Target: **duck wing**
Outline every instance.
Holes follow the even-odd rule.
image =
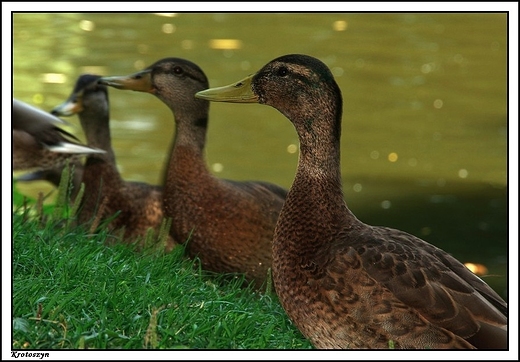
[[[392,293],[385,298],[394,299],[413,309],[432,324],[449,331],[473,344],[476,348],[507,348],[507,303],[490,287],[455,258],[442,250],[408,233],[385,227],[368,227],[361,232],[351,233],[345,230],[345,235],[339,235],[340,239],[348,238],[349,233],[353,235],[348,244],[336,243],[327,253],[330,260],[329,267],[336,271],[353,264],[351,260],[358,260],[363,273],[375,285],[382,286]]]

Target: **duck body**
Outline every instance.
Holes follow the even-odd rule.
[[[112,231],[120,230],[124,231],[123,240],[128,243],[136,241],[139,237],[143,242],[149,228],[158,229],[163,219],[162,204],[162,190],[160,186],[139,182],[125,181],[121,176],[117,168],[115,156],[111,143],[109,123],[109,109],[108,92],[106,87],[98,83],[100,76],[86,74],[79,77],[71,96],[62,104],[54,108],[53,113],[62,116],[78,115],[89,145],[105,150],[106,154],[88,156],[83,169],[82,180],[85,186],[84,194],[77,221],[82,224],[92,221],[95,217],[99,217],[103,220],[113,217],[108,226]],[[165,251],[171,251],[176,243],[170,237],[166,244]]]
[[[123,239],[127,242],[133,242],[138,237],[145,237],[148,229],[152,228],[158,230],[163,219],[162,204],[162,190],[160,186],[140,182],[124,181],[115,166],[106,166],[110,163],[106,159],[94,157],[88,157],[85,164],[82,181],[85,185],[84,197],[78,217],[79,223],[87,223],[100,214],[102,221],[117,215],[107,226],[113,231],[124,230]],[[168,244],[167,251],[171,250],[174,245],[171,239]]]
[[[169,171],[165,183],[165,215],[173,215],[172,231],[175,238],[187,241],[187,249],[190,256],[199,258],[205,269],[221,273],[245,273],[248,281],[254,281],[258,289],[265,283],[272,260],[272,238],[279,211],[283,204],[283,199],[261,183],[251,182],[236,182],[215,177],[211,175],[204,164],[194,162],[196,152],[181,146],[176,146],[171,159]]]
[[[78,138],[58,127],[66,122],[26,103],[13,98],[12,128],[13,150],[13,170],[22,170],[35,168],[40,169],[47,169],[63,166],[68,159],[74,162],[79,162],[79,157],[89,154],[98,153],[102,153],[105,151],[88,147],[79,143]]]
[[[233,102],[256,102],[272,106],[289,118],[295,127],[300,141],[300,155],[296,175],[278,220],[273,241],[273,278],[276,291],[284,308],[297,327],[317,348],[338,349],[342,348],[355,349],[507,349],[507,304],[500,296],[456,259],[440,249],[408,233],[391,228],[371,226],[359,221],[348,208],[343,196],[340,171],[340,143],[342,108],[341,92],[330,71],[320,60],[304,55],[288,55],[273,60],[254,75],[232,85],[200,92],[196,96],[209,100]]]
[[[308,337],[317,348],[380,349],[394,348],[405,349],[479,349],[507,348],[506,307],[503,301],[491,288],[450,255],[420,239],[396,229],[370,226],[361,222],[341,204],[338,209],[321,207],[321,217],[308,218],[306,223],[293,226],[290,220],[305,214],[305,208],[320,208],[296,189],[292,189],[287,200],[289,210],[299,209],[298,215],[290,212],[281,215],[277,229],[274,247],[273,278],[282,304],[304,335]],[[338,219],[337,214],[341,209],[349,218]],[[316,244],[302,243],[314,238]],[[485,337],[478,336],[479,332],[489,334]]]
[[[125,77],[108,77],[102,79],[102,83],[122,89],[136,90],[153,94],[171,109],[175,122],[175,136],[168,166],[165,177],[163,194],[165,215],[172,218],[171,235],[178,240],[187,240],[186,250],[191,257],[197,257],[204,269],[220,273],[245,273],[247,281],[252,282],[259,288],[266,281],[272,258],[272,239],[275,225],[287,191],[281,187],[265,182],[250,181],[242,182],[220,179],[211,174],[207,168],[204,153],[208,120],[209,102],[194,98],[195,93],[208,87],[207,77],[201,69],[193,63],[179,58],[165,58],[153,64],[139,73]]]

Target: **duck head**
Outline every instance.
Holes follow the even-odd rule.
[[[256,73],[230,85],[206,90],[197,93],[196,97],[212,101],[240,103],[257,103],[269,105],[277,109],[289,119],[295,126],[302,142],[309,138],[319,142],[320,134],[331,133],[335,140],[339,141],[341,131],[342,101],[341,91],[328,67],[321,61],[311,56],[296,54],[291,54],[274,59]]]

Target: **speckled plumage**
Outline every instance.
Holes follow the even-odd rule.
[[[68,100],[53,109],[53,113],[62,116],[78,115],[89,145],[107,151],[102,155],[92,155],[87,157],[83,170],[82,182],[86,185],[78,217],[79,224],[90,222],[96,217],[99,208],[103,205],[101,220],[111,218],[114,214],[119,213],[107,226],[113,230],[124,230],[123,242],[133,242],[138,238],[143,239],[150,227],[158,231],[163,219],[162,202],[162,188],[156,185],[152,185],[142,182],[125,181],[117,169],[114,152],[112,148],[109,124],[109,105],[107,87],[98,83],[100,76],[86,74],[79,77],[72,93]],[[166,251],[170,251],[176,244],[171,237],[167,242]]]
[[[296,176],[278,220],[274,238],[273,276],[276,290],[286,312],[306,337],[318,348],[385,349],[391,346],[400,349],[507,349],[507,304],[499,295],[461,263],[444,251],[408,233],[385,227],[370,226],[357,219],[344,203],[340,174],[340,141],[342,110],[341,92],[330,71],[320,60],[304,55],[288,55],[273,60],[247,81],[238,82],[232,87],[210,90],[205,95],[206,99],[237,102],[257,102],[272,106],[289,118],[296,128],[300,141],[300,156]]]
[[[143,71],[128,77],[107,77],[105,83],[119,88],[148,92],[156,96],[172,110],[175,121],[175,136],[164,186],[164,213],[172,218],[172,235],[178,240],[187,240],[187,250],[190,256],[198,257],[204,269],[222,273],[245,273],[247,281],[253,281],[258,288],[266,281],[272,258],[272,237],[277,218],[287,191],[275,185],[264,182],[240,182],[221,179],[211,174],[206,165],[204,154],[209,107],[209,102],[194,98],[195,93],[208,87],[208,82],[205,74],[198,66],[189,61],[177,58],[166,58],[155,63]]]

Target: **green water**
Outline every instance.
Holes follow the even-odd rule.
[[[290,53],[305,53],[319,58],[331,68],[343,93],[344,105],[342,144],[342,168],[345,196],[350,207],[360,219],[370,224],[390,226],[410,232],[448,251],[462,261],[484,264],[493,276],[484,279],[502,294],[506,294],[508,224],[507,199],[507,19],[505,14],[309,14],[13,14],[13,97],[48,110],[62,102],[69,94],[78,75],[85,72],[113,75],[129,74],[167,56],[183,57],[196,63],[206,72],[212,87],[228,84],[254,72],[273,58]],[[290,188],[297,163],[297,136],[292,126],[277,110],[261,105],[240,105],[213,103],[211,108],[207,145],[207,161],[213,171],[221,177],[233,179],[262,179]],[[157,99],[147,94],[110,89],[113,143],[120,169],[126,179],[160,183],[173,133],[173,121],[170,111]],[[21,192],[34,196],[40,189],[49,192],[53,188],[44,183],[16,185]],[[73,116],[71,131],[84,140],[77,118]]]

